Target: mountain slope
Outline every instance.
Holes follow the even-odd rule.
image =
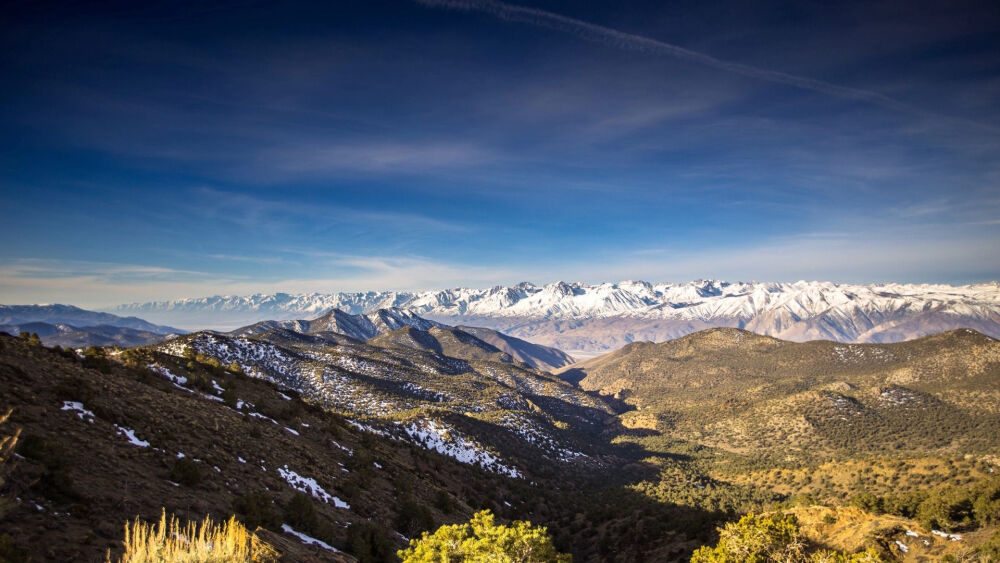
[[[456,346],[454,351],[465,345],[466,352],[454,357],[468,358],[463,354],[473,351],[467,345],[485,350],[489,353],[503,353],[536,369],[549,370],[568,365],[573,361],[572,357],[557,349],[541,346],[485,328],[477,327],[462,327],[455,329],[441,323],[425,319],[408,310],[392,308],[382,309],[363,315],[352,315],[336,308],[317,318],[309,320],[263,321],[228,332],[231,336],[251,336],[277,329],[287,330],[305,334],[336,333],[353,339],[358,342],[375,338],[386,333],[405,328],[409,328],[426,333],[422,335],[410,332],[409,347],[420,349],[432,349],[426,346],[437,347],[436,351],[441,352],[441,343],[419,342],[412,337],[435,339],[426,332],[441,329],[445,331],[437,334]],[[396,346],[404,345],[402,340],[397,340]],[[388,336],[384,343],[389,343],[393,338]],[[444,355],[454,355],[446,351]]]
[[[221,318],[251,322],[264,318],[284,319],[307,316],[337,307],[355,315],[392,307],[409,309],[419,315],[448,324],[483,326],[561,350],[593,352],[611,350],[635,340],[661,341],[711,327],[735,327],[794,341],[825,339],[847,342],[878,342],[899,341],[959,327],[971,328],[1000,338],[1000,285],[996,282],[964,286],[887,284],[857,285],[799,281],[794,283],[697,281],[680,284],[629,281],[592,285],[560,282],[538,287],[529,283],[486,289],[450,289],[442,291],[232,296],[122,305],[113,311],[187,323],[222,323]]]
[[[895,344],[843,344],[826,341],[794,343],[735,329],[712,329],[662,343],[633,343],[617,351],[560,370],[559,375],[588,389],[619,398],[640,409],[626,415],[625,424],[653,429],[668,436],[737,453],[803,461],[823,456],[884,455],[900,449],[940,454],[950,452],[988,452],[1000,446],[995,430],[1000,421],[1000,342],[967,328]]]
[[[595,435],[600,433],[613,410],[601,401],[547,373],[512,363],[508,355],[462,331],[433,327],[428,331],[405,327],[379,335],[365,343],[328,338],[329,333],[296,333],[287,329],[275,329],[249,337],[200,332],[167,341],[153,348],[180,358],[198,355],[216,360],[223,366],[238,364],[245,373],[295,391],[319,405],[355,416],[378,417],[403,424],[415,432],[432,420],[445,421],[455,435],[486,437],[483,444],[493,448],[509,461],[490,463],[505,474],[520,474],[537,459],[586,461],[601,453],[589,445]],[[571,424],[569,431],[559,429],[560,424]],[[482,432],[483,424],[492,426],[492,431]]]
[[[517,338],[489,328],[466,326],[462,325],[457,328],[493,346],[517,360],[525,363],[537,369],[549,371],[574,363],[573,357],[558,349],[540,345]]]

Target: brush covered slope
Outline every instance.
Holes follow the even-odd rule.
[[[0,334],[0,385],[4,390],[0,407],[14,412],[0,430],[5,436],[19,433],[18,454],[3,469],[11,475],[0,490],[0,519],[6,554],[30,555],[34,560],[103,561],[106,549],[119,554],[124,523],[134,518],[156,521],[162,509],[188,520],[236,516],[291,561],[396,561],[395,552],[410,538],[443,524],[465,522],[477,511],[488,507],[503,520],[527,520],[550,527],[560,551],[573,553],[578,561],[680,560],[706,540],[721,516],[689,506],[659,503],[623,485],[649,473],[636,463],[635,449],[626,445],[593,446],[583,458],[561,448],[572,441],[557,436],[593,432],[587,417],[600,408],[563,405],[567,422],[547,425],[530,402],[557,402],[566,385],[503,363],[475,364],[487,374],[492,369],[510,384],[489,383],[483,375],[457,372],[447,359],[409,350],[409,362],[429,363],[416,371],[376,347],[353,344],[371,356],[354,355],[355,371],[308,357],[319,351],[281,349],[265,341],[245,340],[239,348],[231,337],[198,333],[171,344],[186,351],[176,355],[164,349],[90,350],[84,355]],[[401,388],[388,374],[375,375],[376,361],[392,361],[392,370],[430,379],[444,378],[458,396],[485,384],[481,398],[440,401],[412,391],[409,400],[442,403],[434,412],[418,409],[391,416],[366,416],[352,406],[348,415],[331,409],[328,395],[300,383],[310,378],[306,366],[368,380],[372,387]],[[473,409],[502,397],[524,401],[493,413],[527,422],[512,431]],[[238,349],[250,354],[243,364],[223,365],[217,358]],[[484,446],[493,436],[507,434],[514,445]],[[326,352],[332,357],[351,358],[342,352]]]
[[[896,344],[843,344],[826,341],[793,343],[737,329],[712,329],[663,343],[634,343],[618,351],[564,369],[560,376],[579,383],[580,387],[620,398],[638,409],[624,416],[627,425],[655,430],[669,437],[769,460],[808,462],[864,455],[891,455],[900,451],[944,454],[997,452],[1000,444],[1000,342],[972,330],[963,329]]]
[[[384,434],[435,445],[437,450],[515,477],[523,474],[524,468],[540,459],[585,464],[600,464],[599,436],[614,419],[614,410],[604,401],[548,373],[535,370],[473,336],[456,329],[432,327],[428,332],[408,326],[377,335],[364,342],[330,332],[300,333],[281,327],[247,337],[205,332],[186,335],[153,347],[157,350],[180,358],[206,357],[223,366],[235,366],[252,377],[261,378],[298,393],[321,406],[367,422],[363,426]]]

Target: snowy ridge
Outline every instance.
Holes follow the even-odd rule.
[[[824,338],[847,342],[871,342],[894,341],[965,326],[1000,338],[1000,282],[962,286],[897,284],[856,285],[825,282],[729,282],[713,280],[701,280],[678,284],[629,281],[593,285],[561,282],[540,286],[529,283],[485,289],[455,289],[419,292],[316,293],[292,295],[283,293],[212,297],[122,305],[113,311],[165,319],[214,318],[216,323],[229,317],[287,319],[318,314],[337,308],[356,316],[386,309],[407,309],[418,315],[444,321],[459,320],[481,321],[494,318],[493,326],[508,329],[528,321],[626,319],[690,324],[685,333],[711,326],[733,326],[792,340]],[[400,319],[364,319],[373,325],[381,321],[389,326]]]

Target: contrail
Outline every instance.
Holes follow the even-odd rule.
[[[506,21],[519,22],[569,33],[588,41],[606,44],[621,49],[668,56],[759,79],[847,99],[865,101],[899,112],[920,116],[954,121],[983,128],[995,133],[997,129],[987,124],[961,119],[957,119],[927,111],[873,91],[841,86],[823,81],[719,59],[709,55],[657,40],[620,31],[547,11],[490,0],[414,0],[418,3],[430,7],[440,7],[463,11],[476,11],[485,13]]]

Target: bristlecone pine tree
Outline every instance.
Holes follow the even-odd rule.
[[[572,559],[570,555],[558,553],[553,545],[545,527],[532,526],[530,522],[515,521],[508,526],[495,524],[493,515],[488,509],[475,514],[469,523],[442,526],[432,534],[424,532],[421,538],[411,540],[409,548],[399,551],[398,555],[404,563],[457,563],[462,562],[479,563],[570,563]]]

